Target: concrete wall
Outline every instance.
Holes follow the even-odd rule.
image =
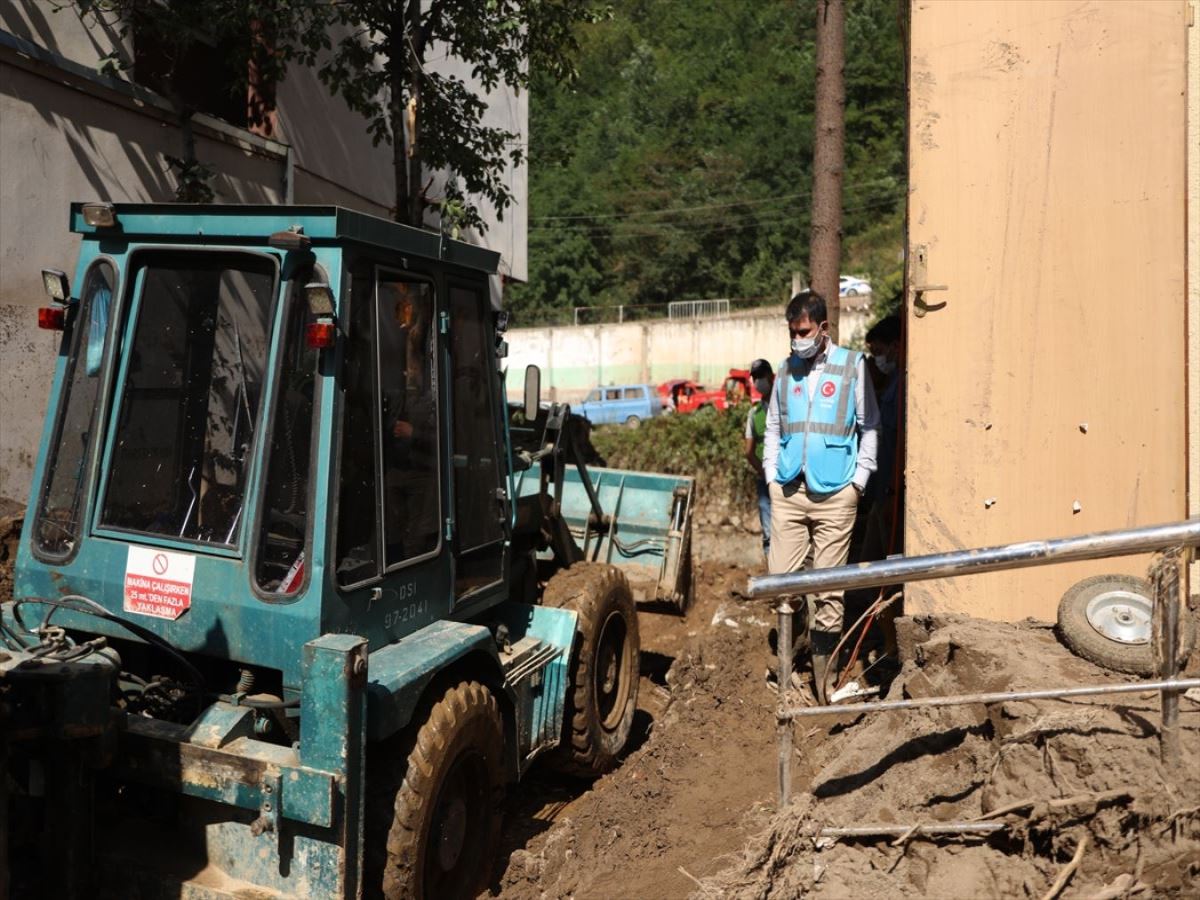
[[[166,169],[164,154],[181,155],[181,133],[170,105],[149,91],[97,75],[98,62],[119,40],[113,29],[87,27],[71,8],[56,12],[46,0],[0,1],[0,496],[24,498],[28,492],[57,344],[55,335],[37,330],[35,309],[45,302],[39,271],[47,266],[72,272],[79,242],[68,230],[68,205],[78,200],[173,201],[176,180]],[[388,216],[394,194],[390,146],[373,146],[363,120],[326,91],[313,71],[294,67],[278,91],[278,131],[272,140],[203,116],[196,116],[197,156],[219,171],[213,185],[219,203],[335,203],[377,215]],[[523,163],[505,172],[516,201],[501,224],[485,206],[484,217],[493,224],[486,233],[462,236],[501,252],[503,273],[523,281],[527,272],[525,236],[526,168]],[[489,94],[488,122],[528,136],[527,97],[505,89]],[[430,67],[470,77],[443,52],[431,55]]]
[[[581,399],[597,384],[622,383],[657,383],[676,378],[691,378],[711,388],[722,385],[730,368],[745,368],[756,358],[767,358],[774,365],[788,354],[788,336],[781,309],[716,319],[514,329],[508,333],[509,394],[514,400],[520,396],[523,383],[521,374],[529,363],[542,368],[543,395],[550,399],[573,402]],[[860,343],[870,311],[866,309],[842,310],[841,328],[853,344]]]
[[[40,275],[41,268],[58,268],[72,274],[79,240],[68,231],[68,205],[74,200],[173,201],[175,184],[163,161],[163,153],[179,154],[179,133],[169,109],[143,93],[106,88],[95,80],[18,51],[0,45],[0,490],[0,496],[24,498],[27,494],[57,348],[57,335],[36,329],[36,308],[46,303]],[[198,155],[219,168],[213,187],[223,202],[283,202],[287,147],[204,119],[196,124]]]

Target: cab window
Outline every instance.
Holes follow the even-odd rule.
[[[389,567],[431,552],[438,546],[440,529],[434,311],[433,284],[382,274],[377,284],[378,364],[382,416],[385,561]]]
[[[63,338],[63,348],[68,357],[64,393],[61,401],[58,426],[47,463],[43,492],[38,506],[34,537],[37,548],[47,556],[66,556],[73,550],[80,536],[83,476],[94,437],[100,370],[108,313],[116,278],[112,265],[102,260],[88,270],[81,296]]]
[[[601,398],[601,392],[598,390],[592,390],[587,396],[584,402],[588,403],[592,403],[599,402]]]
[[[380,555],[378,543],[378,489],[376,449],[378,442],[375,410],[376,400],[374,371],[372,277],[369,271],[353,273],[349,300],[350,310],[341,381],[343,396],[336,566],[337,582],[344,587],[378,576]]]
[[[398,566],[436,550],[440,540],[439,446],[433,285],[428,281],[380,269],[377,276],[363,270],[352,275],[350,330],[344,357],[344,403],[337,548],[337,577],[340,585],[349,586],[378,576],[383,569]]]
[[[318,350],[307,345],[304,333],[308,319],[304,285],[311,280],[325,281],[324,276],[307,270],[293,276],[287,294],[280,365],[267,461],[267,472],[256,566],[256,581],[263,591],[278,594],[295,594],[303,584],[306,565],[304,549],[308,522],[310,470]]]
[[[246,484],[259,426],[260,404],[276,288],[276,261],[270,257],[238,253],[180,252],[147,255],[140,271],[141,291],[129,350],[123,354],[123,376],[101,523],[107,527],[222,546],[236,545],[242,524]]]
[[[453,487],[455,506],[455,591],[458,601],[501,579],[506,508],[503,499],[500,463],[501,445],[496,406],[495,353],[486,324],[491,311],[483,291],[455,286],[449,289]]]

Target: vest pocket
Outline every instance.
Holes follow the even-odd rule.
[[[854,452],[855,450],[853,436],[827,436],[822,437],[822,452],[809,454],[810,484],[821,491],[832,491],[842,488],[853,475]]]

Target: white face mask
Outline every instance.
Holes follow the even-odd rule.
[[[819,335],[818,337],[794,338],[791,341],[791,351],[793,355],[801,359],[810,359],[816,355],[819,347]]]
[[[874,359],[876,367],[883,375],[888,375],[894,372],[896,368],[896,361],[888,357],[876,355]]]

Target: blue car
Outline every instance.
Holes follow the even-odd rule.
[[[639,427],[642,421],[661,414],[662,404],[653,386],[644,384],[603,386],[593,389],[575,411],[596,425],[621,423],[634,428]]]

